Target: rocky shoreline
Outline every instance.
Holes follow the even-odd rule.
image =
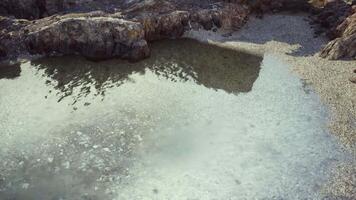
[[[337,1],[331,1],[321,8],[314,7],[305,0],[295,0],[291,1],[283,0],[274,1],[268,0],[245,1],[241,0],[204,0],[196,1],[186,0],[182,1],[174,0],[117,1],[111,0],[100,1],[90,0],[66,0],[62,1],[54,0],[17,0],[15,1],[1,1],[0,6],[0,61],[16,61],[21,58],[43,56],[76,55],[81,55],[89,59],[98,60],[114,58],[121,58],[135,61],[148,57],[150,53],[149,42],[156,40],[168,38],[179,38],[188,30],[202,29],[215,31],[219,28],[226,30],[239,30],[253,13],[261,16],[265,13],[283,11],[288,10],[310,12],[314,20],[314,24],[317,33],[326,33],[332,40],[321,52],[320,56],[331,59],[356,59],[356,10],[355,1],[348,4],[341,0]]]

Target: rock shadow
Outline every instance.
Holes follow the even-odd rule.
[[[191,80],[200,85],[216,90],[220,89],[230,93],[248,92],[251,91],[253,84],[259,75],[260,65],[262,61],[262,57],[202,43],[189,39],[181,39],[179,40],[168,40],[156,42],[151,45],[152,52],[150,58],[138,62],[132,63],[121,60],[111,60],[99,62],[92,62],[80,57],[63,57],[40,59],[31,63],[40,71],[43,71],[43,76],[47,78],[46,84],[51,85],[58,93],[59,101],[70,96],[74,99],[74,103],[78,100],[90,94],[104,97],[107,90],[113,87],[118,87],[123,84],[130,81],[130,76],[134,74],[144,75],[147,69],[159,76],[175,82],[178,81],[184,82]]]
[[[10,65],[1,65],[0,63],[0,79],[13,79],[19,77],[21,73],[21,69],[20,64]]]

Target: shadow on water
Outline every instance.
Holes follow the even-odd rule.
[[[113,112],[111,116],[95,118],[94,121],[79,121],[72,115],[63,122],[65,128],[52,127],[49,132],[42,132],[41,128],[28,128],[30,124],[43,120],[40,116],[37,121],[31,117],[26,118],[25,125],[16,125],[10,138],[16,138],[16,145],[6,144],[6,139],[0,150],[0,199],[9,200],[70,200],[87,200],[110,199],[111,191],[107,189],[112,183],[120,182],[120,178],[127,175],[131,163],[135,162],[134,152],[141,143],[142,137],[152,134],[157,123],[156,119],[149,114],[136,112],[127,108]],[[250,92],[260,70],[261,57],[201,43],[191,40],[178,40],[176,41],[163,41],[152,44],[152,54],[150,58],[139,62],[131,63],[120,60],[114,60],[99,62],[91,62],[79,57],[67,57],[40,59],[31,63],[36,72],[44,77],[45,84],[49,85],[57,91],[58,102],[65,98],[73,98],[74,103],[90,95],[94,95],[104,98],[109,88],[118,87],[126,83],[133,82],[132,75],[144,75],[148,72],[154,73],[158,77],[175,82],[184,82],[188,84],[197,84],[210,89],[223,90],[229,93]],[[22,69],[18,66],[0,71],[0,78],[12,79],[20,75]],[[38,141],[31,136],[36,132],[53,136]],[[25,127],[26,137],[16,136],[18,132],[22,133],[20,126]],[[23,68],[23,75],[34,72]],[[27,77],[31,81],[33,77],[38,78],[32,74]],[[55,114],[57,110],[55,106],[50,112]],[[11,124],[4,125],[11,128]],[[40,89],[35,91],[41,93]],[[43,95],[48,95],[45,91]],[[23,116],[20,114],[15,117]]]
[[[104,97],[105,93],[108,88],[117,87],[125,83],[130,81],[130,75],[135,74],[144,74],[147,70],[151,71],[160,77],[163,77],[172,81],[184,81],[192,80],[196,83],[212,89],[221,89],[229,93],[248,92],[252,89],[252,85],[257,78],[259,73],[262,57],[249,54],[202,43],[188,39],[183,39],[175,41],[171,40],[157,42],[152,44],[152,54],[150,58],[136,63],[130,63],[126,61],[118,60],[112,60],[100,62],[92,62],[79,57],[52,58],[40,59],[31,63],[40,70],[44,70],[43,76],[50,78],[45,82],[58,90],[59,101],[66,97],[70,96],[74,99],[74,103],[78,100],[90,94]]]
[[[13,65],[0,65],[0,79],[13,79],[20,76],[21,72],[21,69],[20,64],[17,64]]]
[[[333,141],[324,129],[326,120],[324,109],[308,88],[308,81],[302,82],[291,74],[286,64],[267,54],[260,65],[262,58],[189,40],[156,42],[152,46],[152,56],[148,59],[135,63],[116,60],[101,62],[92,62],[76,57],[68,57],[44,59],[21,65],[21,76],[14,79],[0,79],[0,200],[98,200],[121,199],[225,199],[233,198],[258,199],[292,199],[297,196],[303,199],[315,199],[320,183],[324,183],[329,172],[327,168],[342,158]],[[80,100],[92,100],[93,95],[106,100],[73,112],[73,106],[64,102]],[[17,77],[20,71],[16,73],[2,73],[2,77]],[[249,92],[243,95],[233,95],[241,92]],[[49,95],[49,90],[59,95]]]
[[[109,117],[96,119],[94,123],[90,122],[78,123],[74,120],[70,122],[66,121],[65,129],[55,128],[49,133],[43,133],[57,136],[41,140],[39,145],[37,141],[23,142],[19,137],[15,148],[6,144],[0,150],[1,161],[0,166],[0,200],[36,200],[40,199],[59,200],[85,200],[110,199],[110,191],[108,186],[122,177],[126,176],[130,163],[134,162],[132,154],[140,143],[142,134],[146,134],[154,129],[156,122],[148,115],[128,110],[119,110]],[[201,43],[191,40],[185,40],[171,41],[167,40],[152,44],[152,54],[150,58],[136,63],[131,63],[120,60],[113,60],[98,62],[92,62],[80,57],[72,57],[47,58],[31,62],[37,73],[44,78],[39,81],[50,86],[50,90],[57,91],[58,101],[68,98],[75,103],[82,99],[87,101],[89,94],[104,98],[108,89],[135,81],[134,75],[144,75],[148,72],[162,79],[166,79],[175,82],[184,82],[188,84],[197,84],[210,89],[223,90],[229,93],[249,92],[258,76],[262,58],[252,55]],[[0,68],[0,78],[12,79],[20,76],[21,70],[20,66]],[[34,71],[23,69],[23,76]],[[33,132],[39,131],[42,129],[29,129]],[[27,77],[38,78],[38,76],[31,75]],[[44,95],[48,95],[45,91]],[[13,137],[17,137],[15,133]]]

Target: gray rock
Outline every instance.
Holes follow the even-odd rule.
[[[47,25],[40,24],[36,24],[29,27],[29,32],[26,36],[26,44],[30,53],[32,54],[51,55],[74,54],[82,55],[88,58],[97,60],[117,57],[136,60],[144,58],[149,55],[149,51],[147,43],[144,37],[144,31],[142,25],[138,23],[108,16],[94,17],[63,17],[53,21]]]
[[[117,57],[132,60],[138,60],[149,56],[149,50],[147,42],[167,38],[177,38],[182,36],[185,31],[194,28],[203,28],[209,30],[215,27],[222,27],[226,29],[239,29],[245,22],[249,12],[247,7],[232,3],[223,3],[217,7],[207,8],[193,8],[185,9],[170,1],[158,0],[156,1],[144,1],[133,4],[123,11],[111,14],[101,11],[85,13],[75,13],[64,15],[55,15],[31,21],[4,17],[0,17],[0,28],[2,28],[0,34],[0,60],[15,59],[22,55],[26,54],[43,56],[64,55],[81,55],[87,58],[97,60],[112,58]],[[48,0],[47,2],[52,2],[55,0]],[[46,9],[52,6],[46,5]]]
[[[353,14],[347,18],[344,22],[337,27],[337,32],[339,33],[339,37],[338,37],[327,44],[325,48],[323,48],[320,55],[325,58],[334,59],[339,59],[343,58],[350,59],[356,59],[356,7],[354,13],[355,14]]]

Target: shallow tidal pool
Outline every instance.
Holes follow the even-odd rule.
[[[327,130],[328,115],[327,110],[308,86],[289,71],[289,67],[272,55],[261,57],[185,39],[173,41],[163,41],[152,44],[151,58],[135,63],[118,60],[91,62],[79,57],[66,57],[41,59],[16,66],[0,68],[0,200],[76,200],[191,199],[201,200],[278,199],[319,199],[323,185],[327,182],[333,167],[348,158],[342,151],[336,140]]]

